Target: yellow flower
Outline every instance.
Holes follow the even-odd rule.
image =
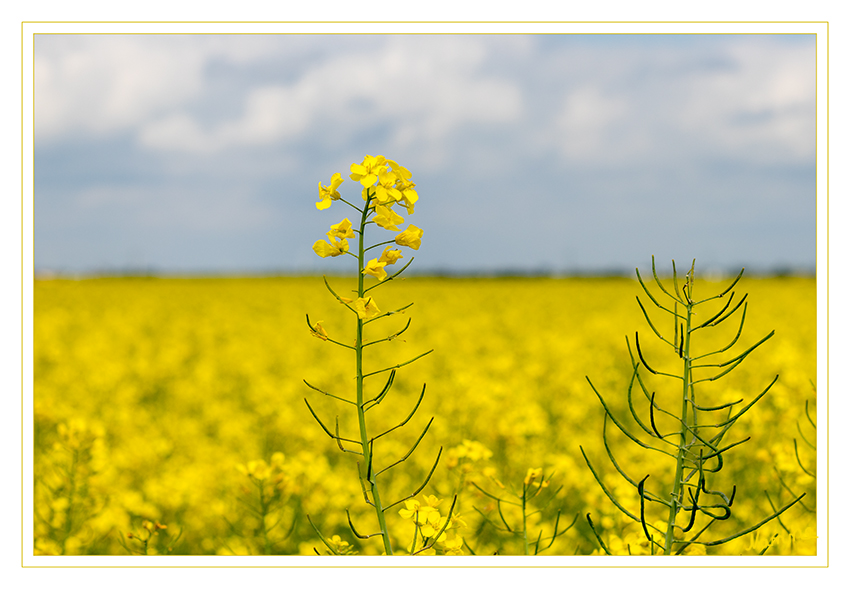
[[[411,177],[411,172],[407,169],[396,162],[392,160],[387,159],[386,161],[390,166],[390,168],[395,175],[401,180],[408,179]]]
[[[315,326],[311,326],[311,334],[316,337],[324,341],[328,341],[328,335],[326,331],[321,324],[323,321],[318,321]]]
[[[480,442],[464,439],[461,446],[457,447],[458,452],[460,456],[464,456],[474,461],[489,459],[494,454]]]
[[[487,477],[491,480],[498,486],[502,489],[505,489],[505,485],[501,481],[496,478],[497,470],[493,467],[486,467],[482,469],[482,474]]]
[[[528,486],[531,485],[537,486],[542,485],[542,487],[548,487],[550,481],[544,481],[536,482],[536,479],[543,477],[543,468],[529,468],[526,476],[524,480],[524,485]]]
[[[391,250],[390,247],[392,246],[387,246],[378,260],[379,262],[383,262],[387,265],[393,265],[399,259],[403,258],[400,250]]]
[[[374,218],[375,223],[386,229],[394,231],[400,231],[396,224],[404,222],[404,219],[387,206],[378,205],[376,208],[376,215]]]
[[[331,238],[331,243],[319,239],[313,246],[313,251],[321,257],[335,257],[343,254],[347,252],[349,248],[347,240],[341,239]]]
[[[238,465],[237,467],[239,471],[254,479],[262,481],[270,477],[272,473],[272,469],[264,460],[260,459],[261,460],[254,460],[250,461],[245,465]]]
[[[360,319],[370,319],[376,317],[380,312],[372,297],[367,298],[358,298],[353,303],[354,310],[356,311]]]
[[[329,239],[338,238],[343,239],[356,237],[352,228],[352,224],[348,218],[344,218],[340,223],[331,226],[331,230],[327,233]]]
[[[345,540],[341,539],[339,535],[334,535],[328,539],[328,543],[332,546],[336,553],[343,555],[353,555],[358,553],[353,550],[353,546]]]
[[[376,202],[382,204],[392,203],[400,199],[402,196],[401,192],[395,188],[398,179],[397,175],[382,169],[378,175],[378,185],[376,186],[375,193]]]
[[[322,210],[327,209],[334,200],[338,200],[342,197],[337,190],[343,181],[340,173],[335,173],[332,177],[331,184],[325,188],[320,181],[319,184],[319,189],[320,201],[316,203],[317,209]]]
[[[386,264],[385,262],[382,262],[376,259],[373,259],[367,263],[367,265],[361,273],[374,276],[382,281],[388,276],[384,268]]]
[[[444,528],[447,528],[447,518],[440,515],[438,510],[431,508],[422,508],[420,518],[418,522],[422,534],[427,538],[436,538],[437,542],[443,542],[446,537]],[[425,518],[423,522],[422,518],[423,514]],[[429,509],[428,512],[424,510]]]
[[[428,506],[432,508],[436,508],[442,501],[443,500],[438,498],[434,495],[429,495],[426,499]]]
[[[441,543],[441,546],[444,550],[446,555],[462,555],[463,539],[461,536],[454,531],[449,531],[448,534],[443,534],[444,537]]]
[[[421,239],[423,234],[423,230],[411,224],[405,231],[396,236],[395,241],[398,245],[406,246],[418,251],[421,244]]]
[[[414,205],[418,199],[418,194],[414,189],[416,184],[405,179],[400,178],[395,187],[400,194],[400,197],[396,200],[407,209],[408,214],[412,214],[414,211]]]
[[[399,510],[399,515],[406,519],[416,519],[419,526],[426,525],[429,519],[436,517],[438,522],[440,515],[436,507],[441,501],[433,495],[426,498],[427,505],[423,505],[417,500],[405,500],[405,507]]]
[[[399,514],[402,518],[409,519],[413,518],[415,514],[419,511],[420,507],[419,501],[415,500],[406,500],[404,503],[405,507],[399,510]]]
[[[351,164],[350,169],[351,173],[350,177],[352,180],[359,181],[363,187],[369,187],[373,185],[378,178],[378,174],[385,168],[387,162],[383,155],[374,157],[367,154],[361,164]]]
[[[530,485],[537,477],[542,476],[542,468],[529,468],[526,476],[524,480],[524,485]]]
[[[427,538],[433,538],[445,525],[448,529],[446,517],[442,517],[437,507],[442,501],[432,494],[426,498],[427,505],[422,505],[418,500],[409,500],[405,501],[405,507],[399,510],[399,515],[406,519],[413,519],[419,528],[421,533]],[[445,531],[439,535],[438,541],[443,541],[445,538]]]

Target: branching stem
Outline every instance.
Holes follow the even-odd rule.
[[[367,429],[364,404],[363,331],[364,321],[358,314],[356,328],[355,356],[356,370],[356,403],[360,436],[361,449],[364,459],[364,463],[369,466],[372,462],[372,450]],[[376,475],[372,469],[367,468],[367,482],[372,498],[372,503],[375,510],[381,531],[381,536],[386,554],[393,555],[392,548],[379,492]],[[358,242],[358,297],[363,298],[365,293],[363,269],[364,271],[365,249],[363,235],[370,209],[368,204],[374,193],[367,190],[367,200],[362,211],[360,225],[360,238]]]
[[[665,537],[664,554],[670,555],[673,545],[673,535],[676,517],[681,503],[682,491],[682,478],[684,466],[687,440],[688,407],[691,367],[690,349],[691,325],[694,305],[691,301],[691,289],[686,284],[688,303],[684,304],[686,312],[684,335],[684,341],[680,343],[684,362],[682,392],[682,403],[679,442],[679,449],[677,455],[673,487]]]

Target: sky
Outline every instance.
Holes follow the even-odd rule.
[[[341,203],[317,211],[318,187],[369,155],[385,155],[411,170],[421,200],[407,220],[425,231],[412,271],[459,273],[609,273],[647,267],[650,257],[684,266],[696,257],[698,270],[814,271],[816,260],[815,124],[815,35],[57,35],[37,34],[35,41],[35,264],[36,272],[205,274],[347,272],[350,258],[320,259],[310,247],[353,209]],[[359,185],[348,178],[339,189],[345,198],[359,199]]]

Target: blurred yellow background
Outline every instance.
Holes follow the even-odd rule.
[[[343,454],[310,415],[304,397],[331,427],[338,415],[341,437],[357,438],[353,408],[309,389],[302,380],[341,397],[354,398],[354,353],[311,336],[304,314],[321,323],[333,340],[354,344],[354,316],[331,297],[318,277],[268,278],[36,280],[35,288],[35,554],[126,554],[130,552],[189,554],[313,554],[324,547],[304,517],[307,513],[327,538],[337,534],[361,554],[379,554],[380,539],[358,541],[347,527],[346,508],[361,533],[374,533],[374,514],[362,500],[355,455]],[[618,416],[637,434],[626,403],[626,390],[632,371],[625,339],[640,331],[643,354],[656,369],[675,365],[676,357],[651,333],[634,298],[639,294],[657,325],[670,330],[673,324],[651,307],[636,280],[621,278],[408,278],[373,291],[382,312],[415,302],[405,313],[368,325],[367,341],[390,335],[412,318],[411,326],[399,339],[365,348],[366,372],[398,364],[432,348],[435,352],[399,370],[389,396],[369,415],[370,431],[381,432],[406,418],[426,383],[425,401],[409,424],[375,442],[374,453],[382,468],[405,455],[432,415],[434,423],[410,459],[382,476],[384,504],[402,499],[422,483],[442,446],[441,462],[420,498],[432,494],[442,499],[443,516],[454,492],[458,494],[465,554],[517,554],[519,540],[484,521],[483,512],[498,521],[493,500],[469,485],[471,480],[496,493],[519,489],[529,468],[543,468],[553,491],[564,486],[543,511],[529,520],[532,534],[550,535],[559,509],[562,529],[579,514],[577,524],[556,540],[547,554],[591,554],[600,550],[584,516],[589,513],[611,552],[624,554],[648,551],[641,529],[612,506],[584,463],[579,444],[623,505],[639,511],[638,494],[614,471],[602,443],[603,409],[584,377],[588,376]],[[815,419],[816,305],[814,278],[745,278],[735,290],[750,293],[742,340],[723,357],[730,358],[775,329],[777,334],[727,376],[696,391],[705,406],[755,397],[779,374],[777,385],[734,427],[724,442],[753,438],[725,455],[725,467],[712,484],[728,492],[738,485],[732,519],[713,526],[703,539],[721,538],[753,524],[804,491],[809,493],[798,505],[754,534],[708,550],[708,554],[813,554],[815,546],[815,481],[795,459],[795,438],[803,466],[814,474],[815,452],[800,437],[816,440],[804,406]],[[653,472],[648,484],[659,495],[672,478],[675,461],[640,448],[609,426],[609,442],[618,462],[636,481]],[[693,336],[697,352],[719,348],[734,336],[738,323],[734,318],[713,334],[704,329]],[[387,511],[389,527],[401,544],[413,537],[413,524],[398,515],[402,505]],[[727,283],[702,281],[697,273],[697,296],[711,296]],[[367,379],[367,399],[380,393],[386,373]],[[674,382],[652,381],[660,396],[682,394]],[[353,281],[330,277],[334,289],[344,297]]]

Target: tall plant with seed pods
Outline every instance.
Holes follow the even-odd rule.
[[[755,531],[799,502],[805,494],[799,496],[761,520],[743,529],[709,540],[718,524],[730,519],[737,488],[716,489],[714,482],[732,450],[747,442],[750,438],[728,441],[728,434],[739,419],[770,391],[778,375],[758,394],[744,405],[744,399],[716,404],[706,397],[705,386],[727,375],[774,335],[772,331],[744,350],[729,357],[724,355],[738,343],[742,334],[747,310],[746,293],[735,302],[734,287],[742,277],[744,270],[721,293],[700,299],[696,297],[694,262],[680,285],[674,261],[672,293],[659,278],[652,258],[652,273],[658,291],[654,296],[636,269],[639,283],[652,305],[664,313],[669,327],[665,330],[654,320],[639,296],[636,301],[653,334],[667,346],[672,357],[666,366],[677,366],[678,370],[662,368],[660,363],[650,362],[641,348],[639,337],[635,332],[634,351],[627,337],[627,344],[632,366],[632,374],[626,393],[629,413],[637,428],[628,428],[588,377],[588,382],[604,408],[603,441],[609,459],[616,470],[636,491],[640,512],[635,513],[618,500],[581,447],[581,452],[594,477],[613,504],[627,517],[640,524],[651,554],[704,553],[705,547],[720,545]],[[668,456],[671,465],[664,481],[653,483],[649,474],[629,472],[638,465],[623,465],[615,458],[608,436],[609,419],[628,440],[646,450]],[[729,343],[717,349],[703,351],[698,344],[701,332],[718,326],[739,315],[737,330]],[[663,397],[673,404],[664,404],[652,385],[672,382],[671,392]],[[604,551],[609,552],[588,513],[588,522]],[[728,293],[726,303],[717,308]]]
[[[386,511],[413,498],[426,487],[437,466],[442,452],[441,447],[424,482],[407,496],[388,500],[381,495],[381,475],[406,461],[413,453],[433,422],[432,418],[406,454],[388,463],[376,458],[375,445],[382,437],[407,424],[419,408],[425,393],[424,386],[412,410],[396,425],[379,433],[370,429],[367,413],[385,401],[393,385],[397,370],[429,354],[433,349],[393,366],[367,371],[364,364],[364,354],[366,347],[394,340],[409,328],[410,321],[399,331],[367,342],[364,336],[366,329],[373,329],[377,321],[407,310],[413,303],[391,311],[382,311],[373,291],[395,279],[411,265],[413,258],[391,275],[386,270],[404,257],[397,245],[418,251],[424,231],[412,224],[402,231],[399,226],[405,222],[393,207],[405,208],[408,214],[413,214],[418,195],[409,170],[383,156],[366,155],[361,164],[352,164],[350,178],[361,186],[362,205],[358,206],[342,197],[338,189],[344,181],[339,173],[333,175],[329,186],[319,185],[320,200],[315,205],[320,210],[328,209],[334,201],[340,201],[353,209],[359,217],[355,225],[347,218],[332,226],[327,234],[328,239],[316,241],[312,249],[321,257],[353,256],[357,262],[357,289],[353,298],[339,295],[324,277],[325,285],[332,296],[353,313],[355,334],[354,345],[343,343],[327,332],[320,322],[312,323],[308,314],[307,322],[312,334],[320,339],[343,348],[352,354],[355,374],[354,390],[347,393],[330,393],[305,382],[311,388],[351,408],[356,414],[358,427],[355,434],[341,433],[338,418],[332,427],[325,423],[306,399],[307,408],[323,430],[334,440],[341,451],[358,456],[358,473],[365,502],[373,508],[379,531],[363,534],[357,531],[348,512],[348,522],[353,534],[361,539],[380,536],[386,555],[393,555],[393,545],[386,520]],[[451,524],[454,503],[429,542],[420,546],[419,552],[430,550]],[[367,244],[366,234],[372,225],[394,233],[394,238]],[[335,543],[328,541],[314,525],[317,533],[331,553],[338,554]],[[388,375],[385,384],[380,388],[370,386],[377,376]],[[382,254],[367,261],[367,253],[383,246]],[[349,239],[357,239],[356,253],[350,251]],[[367,286],[367,277],[375,278],[377,282]]]

